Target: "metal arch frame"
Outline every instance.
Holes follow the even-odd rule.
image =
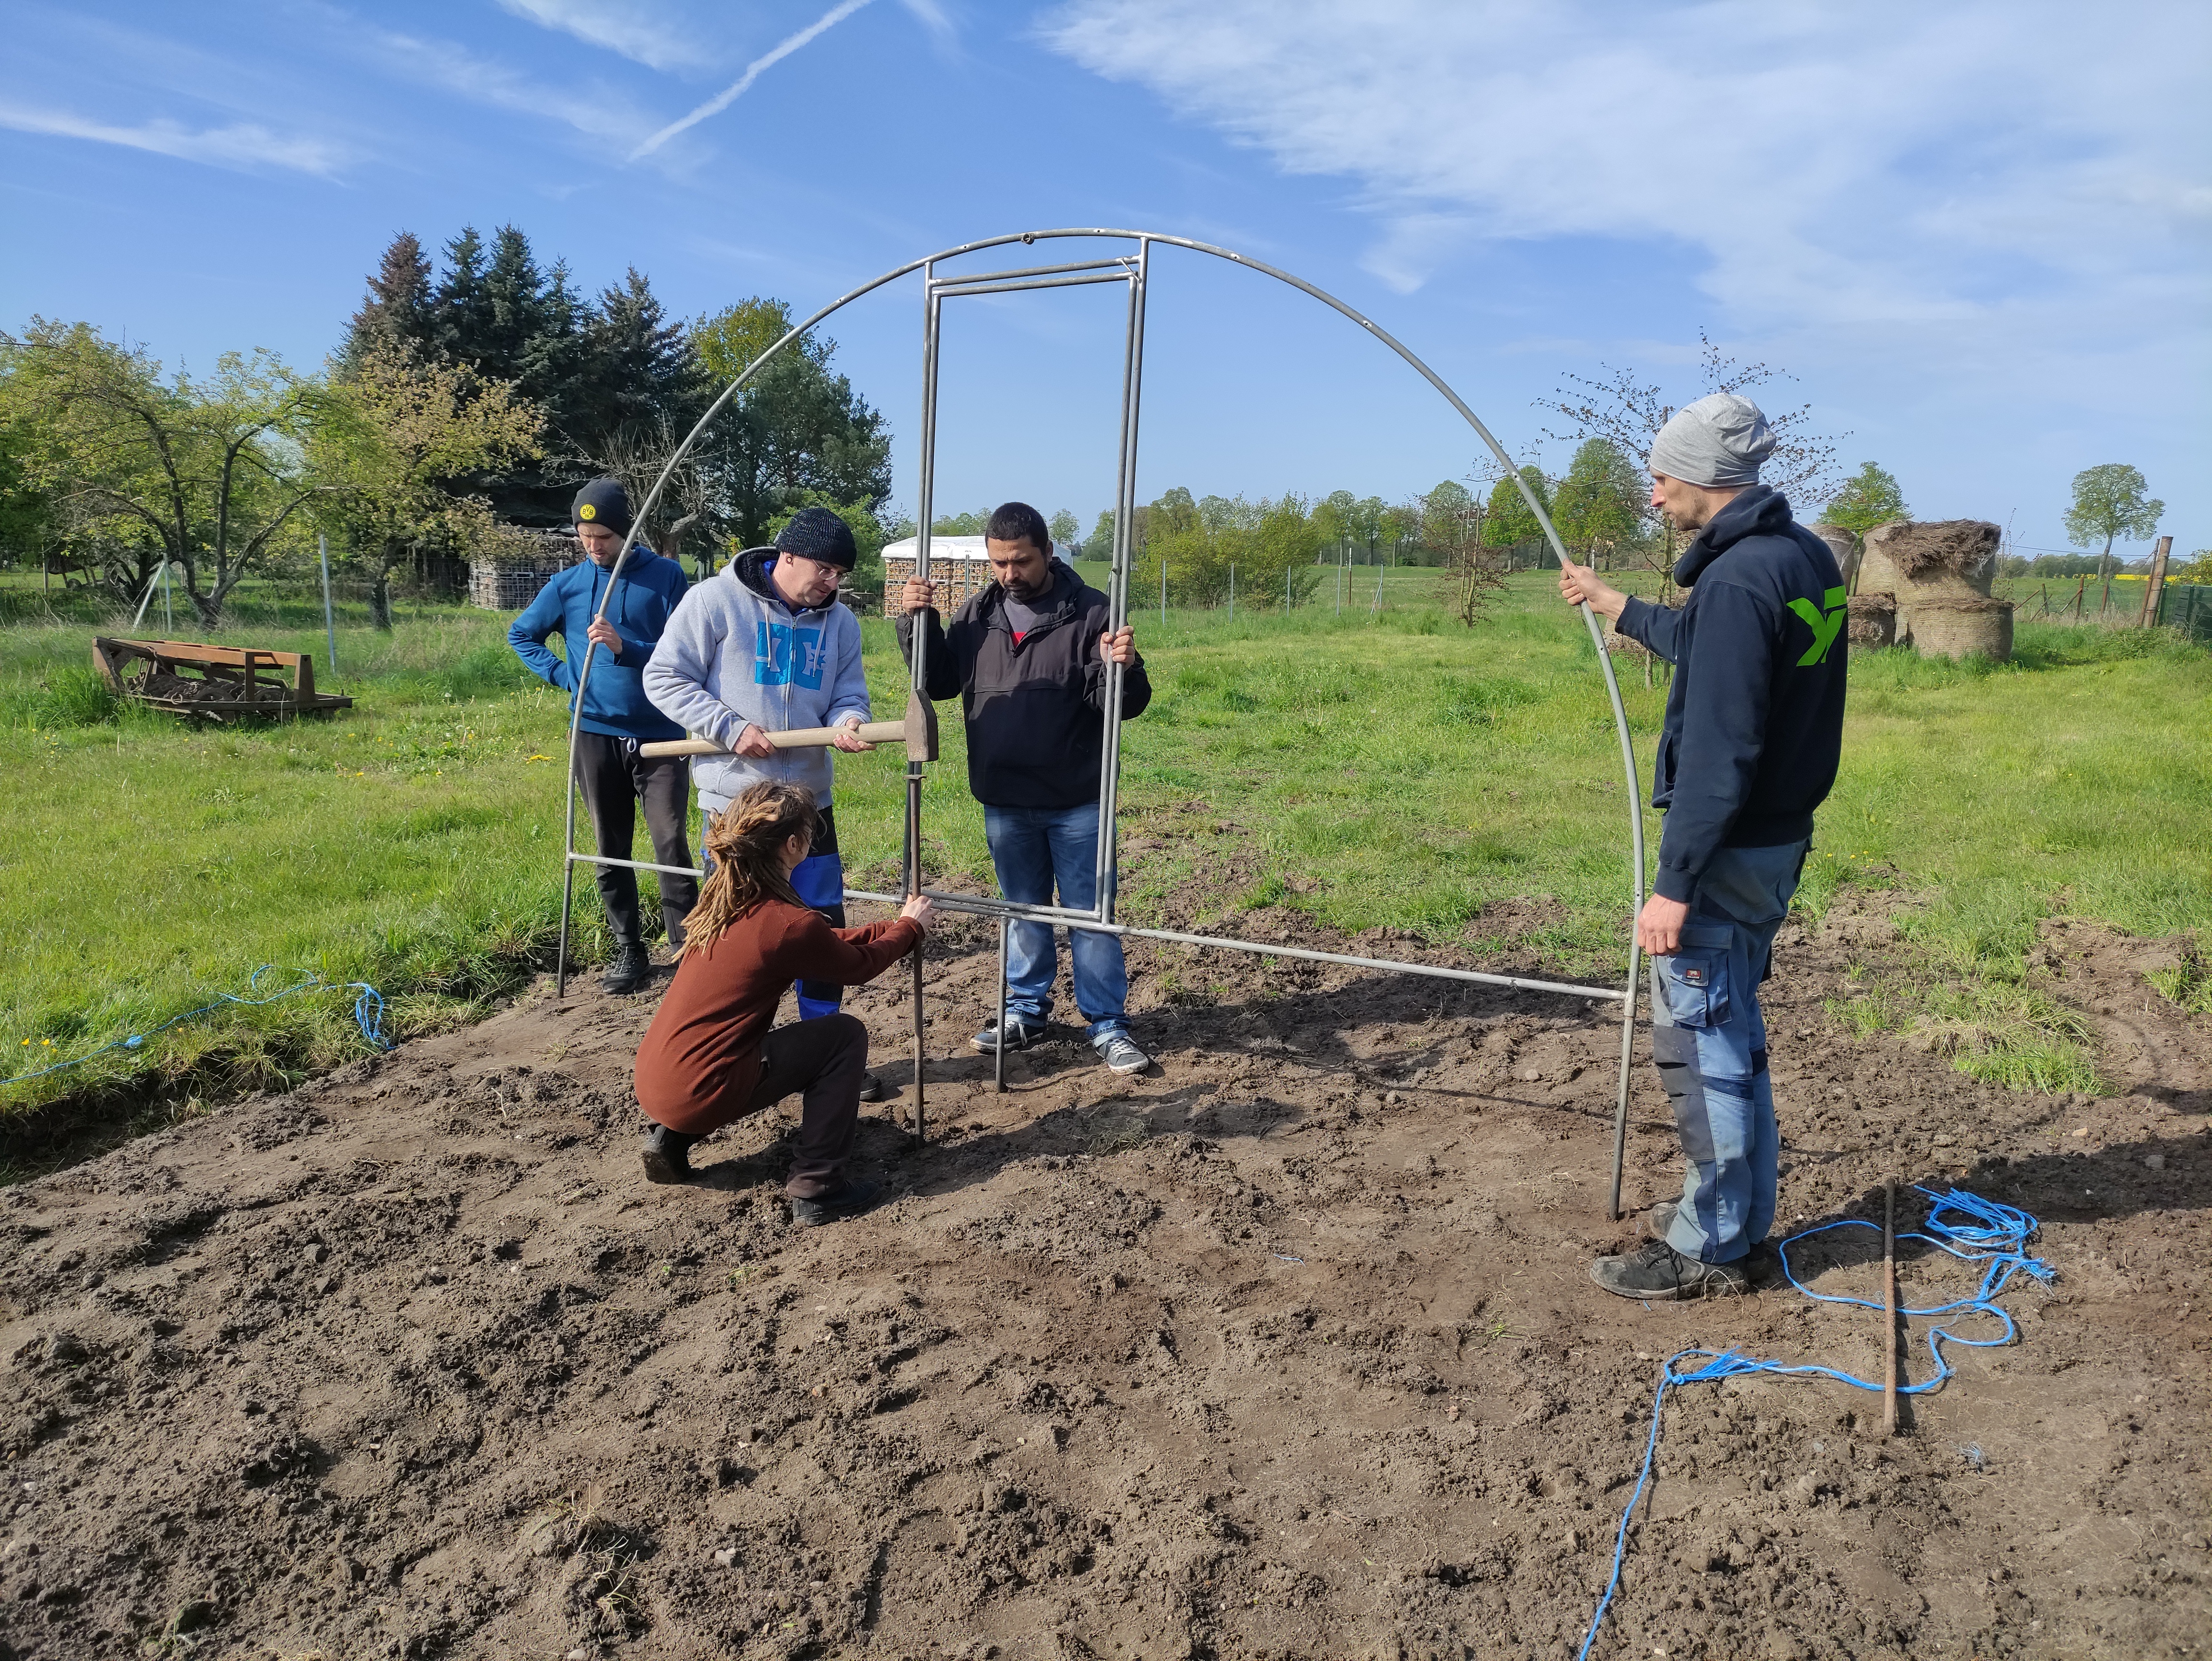
[[[1163,233],[1116,228],[1071,227],[1018,232],[965,242],[897,266],[845,294],[791,328],[725,387],[667,460],[642,502],[637,504],[594,618],[603,618],[638,533],[686,455],[743,387],[775,356],[843,307],[916,271],[925,272],[925,403],[922,437],[927,467],[933,473],[939,264],[988,248],[1075,238],[1136,242],[1135,274],[1127,278],[1108,270],[1130,262],[1115,259],[982,274],[945,281],[944,289],[980,293],[1059,286],[1086,271],[1090,282],[1129,281],[1132,321],[1127,350],[1121,434],[1126,462],[1117,504],[1109,614],[1116,628],[1126,616],[1145,290],[1151,246],[1157,243],[1213,257],[1281,281],[1350,319],[1405,361],[1464,419],[1513,481],[1562,563],[1567,552],[1549,514],[1495,436],[1442,377],[1394,336],[1345,301],[1285,271],[1221,246]],[[1595,613],[1585,602],[1580,608],[1608,694],[1622,758],[1632,849],[1632,927],[1627,970],[1622,989],[1553,983],[1393,960],[1357,958],[1218,937],[1127,928],[1112,922],[1110,882],[1100,882],[1100,910],[1085,914],[957,895],[931,895],[952,910],[1000,918],[1003,985],[1006,931],[1014,920],[1060,923],[1103,932],[1444,978],[1621,1001],[1623,1014],[1608,1215],[1619,1218],[1631,1066],[1642,963],[1632,921],[1644,904],[1646,851],[1633,742],[1613,664]],[[588,639],[578,663],[569,733],[562,918],[556,999],[564,997],[574,872],[579,862],[699,876],[691,870],[575,851],[575,755],[583,700],[597,646]],[[921,892],[920,800],[922,764],[908,761],[904,870],[908,893]],[[1102,785],[1109,791],[1119,776],[1119,666],[1109,666]],[[913,956],[917,1141],[926,1133],[922,1106],[922,953]],[[927,576],[932,502],[926,472],[920,506],[916,572]],[[1100,875],[1112,873],[1112,798],[1102,793]],[[926,646],[917,632],[913,684],[922,685]],[[849,897],[896,901],[897,897],[848,890]]]

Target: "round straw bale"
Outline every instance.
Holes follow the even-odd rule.
[[[1852,595],[1848,603],[1848,640],[1852,646],[1869,648],[1886,648],[1896,642],[1897,608],[1893,596],[1887,593]]]
[[[1911,644],[1924,657],[1940,656],[1958,660],[1978,654],[1999,662],[2008,660],[2013,648],[2014,608],[2013,602],[1974,595],[1963,597],[1942,594],[1914,596],[1901,610],[1899,634],[1909,633]]]
[[[1857,587],[1863,593],[1891,593],[1902,598],[1915,593],[1989,597],[1996,569],[1996,553],[2002,535],[1998,526],[1990,522],[1963,520],[1923,523],[1899,520],[1867,532]]]

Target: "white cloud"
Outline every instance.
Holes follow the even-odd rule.
[[[842,0],[811,24],[787,36],[771,49],[749,64],[737,82],[649,137],[632,153],[633,161],[652,153],[672,137],[725,109],[750,89],[761,73],[869,3],[869,0]]]
[[[2138,297],[2174,318],[2174,274],[2201,268],[2212,219],[2212,167],[2193,81],[2212,44],[2212,12],[2179,5],[2092,9],[1991,0],[1946,8],[1899,0],[1853,6],[1734,0],[1672,7],[1436,0],[1073,0],[1042,26],[1048,45],[1098,75],[1147,87],[1176,112],[1267,154],[1286,173],[1352,179],[1379,228],[1365,265],[1401,291],[1418,287],[1471,238],[1600,238],[1686,246],[1702,255],[1704,287],[1742,324],[1770,327],[1820,322],[1937,329],[2032,295],[2057,305],[2125,307]]]
[[[591,45],[604,47],[658,70],[669,70],[697,64],[702,54],[699,40],[671,28],[665,9],[635,0],[497,0],[504,10],[545,27],[566,33]]]
[[[582,80],[550,86],[497,62],[480,58],[453,42],[367,30],[362,36],[369,48],[416,83],[436,87],[489,106],[563,123],[590,137],[627,147],[634,144],[651,129],[651,118],[596,82]]]
[[[278,167],[329,178],[350,157],[350,151],[337,143],[314,137],[278,134],[254,123],[194,130],[164,118],[131,126],[116,125],[64,112],[0,102],[0,126],[21,131],[112,144],[222,167],[248,171]]]

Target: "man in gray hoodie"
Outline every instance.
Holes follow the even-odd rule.
[[[642,681],[650,703],[694,735],[716,742],[730,754],[693,758],[693,776],[703,814],[715,816],[754,782],[779,780],[810,789],[821,812],[822,831],[790,879],[799,897],[836,927],[844,927],[843,878],[832,806],[832,759],[819,746],[778,750],[767,739],[768,733],[812,727],[852,727],[833,741],[839,751],[868,751],[856,729],[870,715],[858,619],[836,598],[840,580],[857,562],[857,548],[848,526],[827,508],[810,506],[796,514],[769,547],[745,550],[721,573],[693,587],[669,619]],[[836,984],[803,981],[796,987],[801,1019],[836,1013],[844,989]]]

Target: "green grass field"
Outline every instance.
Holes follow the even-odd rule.
[[[342,630],[337,689],[360,702],[329,720],[212,731],[113,705],[89,667],[88,625],[24,624],[0,630],[0,752],[17,785],[0,879],[0,1038],[21,1072],[87,1053],[231,993],[263,963],[379,985],[399,1034],[467,1019],[550,959],[559,898],[563,700],[526,675],[504,644],[505,616],[459,608],[409,607],[393,635]],[[1158,696],[1124,736],[1124,837],[1152,844],[1130,863],[1124,914],[1158,916],[1166,894],[1200,875],[1212,926],[1261,905],[1297,906],[1345,932],[1384,923],[1488,949],[1510,941],[1468,925],[1491,901],[1544,897],[1549,922],[1511,940],[1573,975],[1616,973],[1626,916],[1626,795],[1592,648],[1541,572],[1517,575],[1488,620],[1469,631],[1432,604],[1434,573],[1390,572],[1383,616],[1368,616],[1369,569],[1341,620],[1322,599],[1297,612],[1134,613]],[[2203,928],[2211,921],[2212,654],[2168,636],[2028,624],[2011,666],[1945,665],[1887,653],[1856,659],[1844,776],[1823,816],[1802,904],[1817,912],[1845,881],[1905,887],[1917,902],[1908,929],[1930,986],[1850,1006],[1862,1027],[1917,1019],[1943,1023],[1963,1066],[2026,1086],[2094,1087],[2086,1052],[2021,979],[2037,919],[2061,910],[2150,934]],[[226,1005],[148,1041],[0,1091],[0,1110],[155,1095],[179,1103],[280,1082],[362,1051],[346,995],[323,991],[258,1008]],[[840,763],[840,829],[855,886],[896,886],[902,789],[897,751]],[[927,858],[940,880],[985,887],[989,871],[954,721],[926,794]],[[268,601],[225,636],[323,656],[319,610]],[[1624,664],[1625,692],[1646,776],[1665,692]],[[886,623],[865,625],[878,713],[898,709],[904,683]],[[587,879],[577,910],[586,956],[604,946]],[[1249,878],[1219,880],[1235,855]]]

